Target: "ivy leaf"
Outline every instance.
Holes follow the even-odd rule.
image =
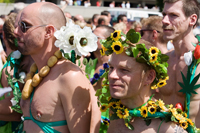
[[[147,126],[149,126],[151,123],[151,119],[146,119],[144,120]]]
[[[164,54],[162,54],[161,53],[160,58],[162,62],[167,62],[169,58],[169,56]]]
[[[139,53],[139,50],[135,47],[133,48],[132,49],[132,50],[134,58],[136,58]]]
[[[134,128],[130,123],[126,123],[129,125],[127,127],[129,128],[127,129],[134,130]]]
[[[131,47],[127,49],[126,50],[125,52],[128,56],[133,57],[132,47]]]
[[[119,119],[119,118],[115,112],[114,115],[113,113],[111,117],[110,115],[110,120],[112,120]]]
[[[172,114],[171,118],[171,121],[178,122],[174,116]]]
[[[105,87],[103,88],[102,89],[102,93],[107,93],[107,89]]]
[[[134,28],[133,30],[132,28],[131,31],[130,29],[126,35],[126,38],[132,43],[138,43],[141,37],[141,36],[139,32],[135,32]]]

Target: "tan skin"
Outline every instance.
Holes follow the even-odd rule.
[[[173,40],[173,45],[174,43],[175,50],[168,52],[169,58],[168,63],[169,65],[168,70],[169,80],[167,81],[167,85],[159,89],[161,96],[165,103],[169,104],[170,102],[174,105],[179,102],[183,105],[184,105],[185,95],[182,93],[178,92],[181,88],[177,82],[183,82],[181,74],[182,71],[184,75],[186,75],[188,67],[185,63],[184,58],[184,53],[188,52],[189,51],[194,51],[195,47],[193,46],[191,42],[196,43],[198,42],[192,32],[193,28],[194,25],[197,19],[196,13],[187,18],[183,13],[182,9],[182,1],[179,1],[175,3],[165,3],[165,4],[163,12],[163,18],[164,38],[166,39]],[[196,89],[195,91],[199,94],[193,94],[191,98],[190,109],[190,117],[195,123],[197,127],[200,127],[200,121],[198,118],[200,117],[200,113],[199,109],[200,105],[200,99],[199,92],[200,94],[200,89]],[[196,71],[196,76],[200,71],[199,64]],[[200,80],[199,79],[196,84],[200,84]]]
[[[96,103],[98,102],[94,94],[94,90],[92,86],[81,70],[74,64],[64,59],[62,59],[57,62],[57,64],[51,68],[50,72],[41,82],[35,89],[32,103],[30,106],[30,99],[21,101],[21,106],[24,116],[30,116],[29,111],[31,105],[31,111],[34,118],[39,115],[41,115],[41,119],[38,121],[48,122],[66,120],[68,125],[53,127],[57,131],[65,133],[79,133],[98,132],[100,121],[100,113]],[[53,27],[50,23],[47,27],[32,28],[28,29],[26,33],[22,33],[18,26],[15,30],[15,33],[19,41],[20,41],[19,46],[24,53],[25,54],[30,54],[37,66],[39,70],[46,65],[47,60],[59,49],[54,46],[55,39],[54,34],[55,30],[54,26],[58,26],[55,22]],[[45,3],[34,3],[25,8],[22,13],[20,20],[28,23],[32,25],[42,25],[38,20],[41,16],[39,11]],[[34,122],[30,120],[26,120],[24,123],[24,131],[31,133],[42,132],[42,131]],[[56,13],[58,17],[61,15],[61,19],[65,19],[58,10],[58,6],[47,3],[52,9],[51,11]],[[37,40],[32,40],[36,35],[39,32],[41,37]],[[32,45],[32,48],[25,46]],[[28,17],[31,13],[32,17]]]
[[[110,67],[110,71],[108,76],[109,82],[110,92],[112,97],[120,99],[123,104],[124,105],[130,109],[141,106],[143,104],[149,99],[151,95],[150,86],[154,79],[156,74],[154,70],[146,70],[144,66],[139,63],[132,57],[127,56],[125,53],[119,54],[118,55],[114,53],[111,58],[110,62],[109,63]],[[141,118],[134,117],[131,121],[131,123],[135,129],[134,130],[130,130],[125,126],[124,121],[123,119],[117,119],[110,122],[110,127],[109,125],[108,133],[125,133],[123,132],[130,133],[156,133],[162,120],[158,119],[152,119],[151,125],[147,126],[146,127],[145,121]],[[163,122],[160,128],[159,132],[166,133],[175,133],[175,129],[181,129],[180,127],[175,125],[175,123],[170,122],[164,123],[166,122]],[[156,100],[153,97],[152,100]],[[185,132],[187,131],[182,131]]]

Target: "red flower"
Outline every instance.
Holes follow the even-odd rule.
[[[200,58],[200,45],[197,45],[194,52],[194,56],[196,60]]]
[[[177,103],[175,106],[176,109],[182,109],[180,110],[184,111],[183,107],[181,103]]]

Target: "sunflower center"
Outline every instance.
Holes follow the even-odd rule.
[[[124,105],[120,104],[120,107],[123,108],[123,106]]]
[[[88,41],[87,40],[86,38],[81,38],[80,42],[81,46],[86,46]]]
[[[182,126],[186,126],[186,124],[184,123],[182,123]]]
[[[72,46],[73,44],[74,36],[71,36],[69,39],[69,42]]]
[[[150,111],[153,112],[156,110],[154,108],[150,108]]]
[[[146,114],[146,110],[143,110],[143,114]]]
[[[108,123],[107,121],[103,121],[103,122],[106,126]]]
[[[158,84],[162,85],[165,83],[162,82]]]
[[[155,56],[152,56],[153,61],[155,58]]]
[[[156,52],[157,51],[153,49],[152,52],[152,54],[155,54]]]
[[[118,34],[116,31],[113,35],[114,38],[116,38]]]
[[[103,110],[107,107],[104,106],[102,106],[102,110]]]
[[[111,105],[114,107],[116,107],[116,104]]]
[[[120,46],[119,45],[115,45],[114,48],[116,51],[120,51]]]

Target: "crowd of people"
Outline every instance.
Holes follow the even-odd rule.
[[[0,44],[0,64],[1,70],[0,77],[1,81],[0,86],[0,132],[5,133],[18,132],[37,133],[41,132],[48,133],[108,133],[127,133],[131,132],[144,133],[153,133],[157,132],[164,133],[185,133],[183,132],[193,133],[200,132],[200,112],[199,108],[200,76],[199,60],[200,56],[200,36],[198,36],[198,32],[194,32],[199,25],[199,8],[197,0],[164,0],[163,17],[157,16],[151,16],[147,18],[143,18],[139,21],[130,21],[125,14],[118,15],[117,20],[113,22],[110,12],[104,10],[99,14],[94,14],[90,19],[86,20],[79,14],[73,16],[68,12],[54,4],[49,2],[39,2],[33,3],[19,10],[13,10],[7,15],[1,15],[0,22],[0,35],[1,39]]]

